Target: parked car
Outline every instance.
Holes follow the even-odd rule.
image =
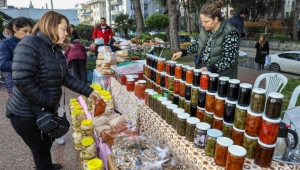
[[[287,51],[285,52],[284,52],[276,54],[270,54],[271,58],[271,61],[270,70],[278,72],[282,71],[285,72],[297,74],[300,74],[300,51]]]
[[[190,37],[187,35],[179,35],[179,42],[191,42]]]
[[[149,31],[150,36],[151,35],[158,34],[159,33],[158,30],[151,30],[153,31]]]

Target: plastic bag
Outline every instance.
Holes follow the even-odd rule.
[[[103,126],[104,125],[108,125],[109,119],[107,116],[97,116],[99,117],[94,117],[93,121],[94,127]]]

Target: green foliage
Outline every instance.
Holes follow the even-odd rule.
[[[96,67],[96,62],[94,61],[88,61],[86,64],[86,70],[94,70]]]
[[[0,33],[2,33],[4,29],[3,21],[3,17],[0,13]]]
[[[167,41],[167,37],[166,34],[154,34],[153,36],[152,34],[152,39],[157,38],[159,38],[163,40],[163,41]]]
[[[76,26],[75,29],[80,38],[87,40],[92,40],[92,36],[94,28],[93,26],[80,24]]]
[[[117,16],[116,15],[115,21],[115,25],[117,33],[118,32],[122,32],[124,33],[126,38],[128,38],[128,32],[131,30],[135,30],[136,27],[135,20],[129,17],[129,14],[124,14],[122,13]]]
[[[80,43],[84,45],[82,46],[89,47],[89,45],[92,43],[88,40],[84,39],[80,39]]]
[[[168,27],[169,23],[169,21],[168,16],[161,14],[154,14],[152,15],[146,19],[145,24],[146,22],[146,27],[149,29],[157,29],[158,31],[162,31],[161,30]]]
[[[151,40],[152,39],[151,35],[147,32],[145,33],[144,33],[139,37],[138,38],[138,39],[145,40]]]

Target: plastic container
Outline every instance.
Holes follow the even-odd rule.
[[[196,126],[196,124],[200,122],[200,120],[198,118],[194,117],[190,117],[185,121],[187,121],[186,124],[186,129],[185,136],[188,141],[193,142],[194,140],[194,133]]]
[[[186,128],[186,121],[188,117],[189,119],[190,115],[186,113],[179,113],[177,116],[177,124],[176,131],[177,129],[177,134],[181,136],[185,136]]]
[[[194,69],[193,78],[193,84],[192,82],[193,86],[198,87],[200,86],[200,79],[202,70],[200,69]]]
[[[243,147],[236,145],[232,145],[228,147],[228,153],[227,155],[225,169],[228,170],[242,170],[243,168],[244,163],[245,159],[245,156],[247,152]]]
[[[270,145],[268,145],[259,140],[258,141],[258,145],[256,151],[255,157],[253,162],[261,167],[269,167],[271,166],[272,158],[273,157],[276,144]]]
[[[218,96],[223,97],[227,97],[228,82],[230,79],[229,77],[221,76],[220,78],[219,76],[218,87],[218,91],[217,89]]]
[[[210,73],[209,75],[208,88],[208,92],[215,93],[217,92],[218,88],[218,84],[219,74],[214,73]]]
[[[246,119],[247,113],[247,109],[248,111],[249,107],[244,107],[237,104],[236,106],[234,118],[234,126],[239,129],[245,129]]]
[[[219,137],[218,139],[217,137],[217,142],[215,152],[214,159],[214,163],[215,161],[216,165],[218,165],[222,167],[224,167],[226,163],[226,159],[228,151],[228,147],[232,145],[233,145],[233,141],[229,138],[225,137]]]
[[[265,108],[266,96],[266,90],[261,88],[255,88],[254,87],[253,92],[251,96],[250,108],[253,113],[263,113]]]
[[[87,166],[88,170],[104,170],[103,164],[102,160],[98,158],[94,158],[94,159],[88,161]]]
[[[247,154],[246,157],[249,158],[254,158],[256,151],[258,139],[258,137],[249,136],[247,133],[244,133],[243,143],[243,147],[247,150]]]
[[[223,118],[217,117],[216,115],[212,116],[214,117],[213,120],[213,127],[212,125],[213,129],[217,129],[221,131],[222,131],[223,123]]]
[[[231,101],[237,101],[238,99],[238,94],[239,90],[240,80],[236,79],[231,79],[228,81],[229,85],[228,83],[227,95],[227,99]]]
[[[71,123],[73,127],[80,128],[81,124],[81,123],[85,118],[84,111],[82,110],[77,109],[72,111],[71,112]]]
[[[184,109],[180,108],[175,108],[174,110],[173,108],[172,115],[172,126],[176,131],[177,123],[177,116],[179,113],[183,113],[186,111]]]
[[[200,79],[200,88],[204,90],[208,90],[209,75],[211,73],[208,71],[202,71]]]
[[[240,86],[238,97],[238,103],[239,105],[244,107],[248,107],[250,104],[252,89],[252,85],[248,83],[241,83]]]
[[[92,159],[96,157],[96,146],[93,138],[91,137],[87,137],[83,138],[81,142],[82,146],[82,149],[80,153],[80,159],[83,160],[88,160]]]
[[[205,112],[205,108],[197,107],[197,110],[196,117],[200,119],[201,122],[204,122]]]
[[[82,148],[81,142],[82,140],[82,135],[80,130],[74,130],[73,134],[72,134],[74,145],[75,150],[81,150]]]
[[[274,92],[270,92],[267,100],[265,113],[266,117],[270,118],[271,119],[278,119],[280,116],[282,108],[283,101],[284,95]]]
[[[211,129],[207,130],[207,132],[205,144],[205,150],[204,148],[206,156],[214,157],[215,153],[215,149],[217,140],[217,138],[222,136],[222,132],[220,130],[214,129]]]
[[[260,130],[262,119],[262,114],[257,114],[252,112],[251,109],[248,109],[247,113],[245,129],[245,133],[246,133],[251,136],[258,137],[260,132]]]
[[[222,97],[220,97],[220,96],[216,94],[215,97],[214,113],[214,115],[216,115],[218,117],[223,118],[224,116],[225,102],[226,98]]]
[[[89,137],[93,137],[94,130],[93,121],[88,119],[86,119],[82,121],[81,124],[81,130],[82,138]]]
[[[233,125],[232,123],[229,123],[225,121],[223,121],[223,125],[222,129],[223,135],[224,137],[228,137],[231,138],[232,137]]]
[[[205,146],[205,141],[207,132],[211,127],[208,123],[202,122],[200,122],[196,124],[196,126],[194,134],[194,142],[195,146],[199,147],[200,148],[204,148]]]
[[[234,126],[233,125],[232,137],[231,137],[234,142],[234,145],[237,145],[242,146],[243,145],[243,141],[244,135],[245,130],[239,129]]]
[[[218,93],[214,93],[206,92],[205,107],[206,110],[210,112],[214,112],[216,110],[214,109],[215,103],[215,95]]]
[[[281,120],[281,118],[275,119],[270,119],[263,115],[262,120],[259,137],[259,140],[265,144],[270,145],[272,145],[276,143],[279,131],[280,124]]]

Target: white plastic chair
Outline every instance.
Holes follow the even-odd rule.
[[[270,92],[276,92],[281,93],[282,90],[286,85],[288,81],[287,77],[284,76],[284,75],[277,73],[265,73],[263,74],[262,74],[256,78],[253,88],[258,88],[260,83],[263,79],[266,79],[265,87],[266,93],[267,98]]]
[[[300,85],[296,87],[293,92],[291,98],[287,109],[290,109],[295,107],[296,105],[297,100],[300,93]]]

